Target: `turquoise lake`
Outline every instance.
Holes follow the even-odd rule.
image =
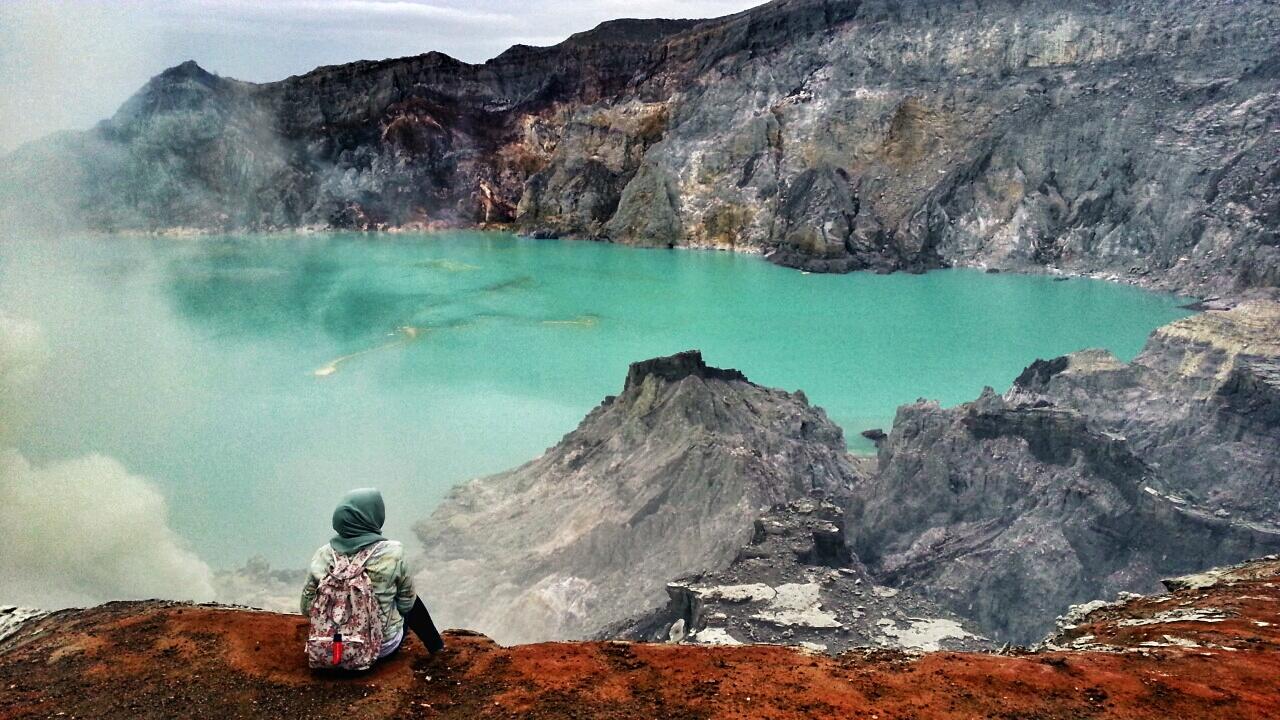
[[[169,501],[172,524],[204,559],[226,567],[260,554],[279,566],[299,567],[326,538],[332,503],[349,487],[376,485],[387,495],[390,533],[403,537],[456,482],[519,465],[552,445],[606,395],[619,392],[630,361],[697,347],[711,364],[742,369],[754,382],[804,392],[842,426],[854,451],[871,451],[859,431],[890,426],[896,406],[926,396],[950,405],[974,398],[986,384],[1003,391],[1029,362],[1088,347],[1105,347],[1129,360],[1153,328],[1189,313],[1177,307],[1186,300],[1099,281],[950,270],[918,275],[817,275],[776,267],[757,257],[715,252],[642,250],[587,242],[529,240],[498,233],[460,232],[423,235],[312,235],[11,241],[0,247],[0,313],[40,324],[51,352],[34,389],[23,396],[12,444],[36,463],[102,452],[155,483]]]

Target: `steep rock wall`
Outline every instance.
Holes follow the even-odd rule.
[[[424,228],[499,224],[536,235],[564,235],[646,245],[713,247],[763,253],[777,263],[818,271],[925,269],[952,264],[1097,273],[1201,293],[1280,285],[1280,62],[1280,8],[1262,0],[1144,0],[1124,5],[1086,2],[778,0],[737,15],[706,21],[617,21],[548,48],[516,47],[479,66],[436,54],[331,67],[263,86],[217,78],[190,62],[162,73],[99,128],[31,144],[0,163],[0,183],[25,219],[76,219],[101,229]]]
[[[949,410],[926,401],[900,408],[891,433],[881,442],[878,473],[855,493],[847,525],[854,550],[882,582],[912,590],[973,621],[995,639],[1032,643],[1067,605],[1123,591],[1152,591],[1161,575],[1190,571],[1280,550],[1280,428],[1273,406],[1280,304],[1259,302],[1183,319],[1156,330],[1142,353],[1129,365],[1102,351],[1087,351],[1031,365],[1002,398],[989,390],[978,400]]]

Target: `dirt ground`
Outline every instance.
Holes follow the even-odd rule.
[[[502,648],[480,635],[457,631],[445,634],[450,649],[432,658],[415,639],[396,657],[364,675],[319,675],[307,669],[301,652],[306,626],[301,616],[160,602],[114,603],[86,610],[64,611],[30,623],[0,645],[0,718],[487,718],[858,718],[875,719],[1280,718],[1280,560],[1252,564],[1210,586],[1103,608],[1057,641],[1070,649],[1010,654],[855,652],[834,658],[776,646],[703,647],[621,643],[548,643]]]

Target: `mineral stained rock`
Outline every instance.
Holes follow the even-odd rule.
[[[754,518],[770,506],[817,495],[844,501],[860,476],[858,464],[847,452],[842,431],[802,395],[756,386],[737,371],[709,368],[695,351],[633,364],[621,395],[608,398],[557,445],[523,467],[461,485],[416,529],[426,551],[417,581],[441,624],[479,629],[504,642],[581,638],[663,602],[666,583],[677,576],[728,565],[752,535]]]
[[[955,2],[948,0],[777,0],[736,15],[705,21],[630,20],[607,23],[552,47],[517,46],[478,66],[438,54],[327,67],[272,83],[253,84],[215,76],[190,61],[161,73],[99,127],[35,142],[0,160],[0,192],[21,221],[70,219],[104,230],[331,228],[377,229],[499,225],[543,237],[562,235],[644,245],[715,247],[762,253],[775,262],[814,271],[923,269],[951,265],[1092,272],[1190,291],[1232,292],[1280,285],[1280,63],[1276,62],[1280,7],[1267,0],[1144,0],[1123,4],[1070,0]]]
[[[948,410],[928,401],[902,407],[878,457],[879,470],[858,489],[846,522],[852,547],[880,582],[915,592],[964,617],[994,639],[1032,643],[1068,605],[1125,591],[1154,591],[1162,575],[1196,570],[1280,550],[1280,422],[1276,410],[1276,368],[1280,358],[1280,304],[1261,301],[1183,319],[1155,331],[1141,354],[1129,365],[1104,352],[1086,351],[1031,365],[1003,397],[989,391],[976,401]]]

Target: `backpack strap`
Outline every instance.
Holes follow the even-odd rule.
[[[361,550],[349,559],[350,564],[362,568],[365,566],[371,557],[384,543],[384,541],[380,541]]]
[[[352,555],[346,555],[334,551],[333,559],[327,574],[334,577],[343,578],[350,578],[362,571],[373,554],[383,545],[385,541],[380,541],[363,549]]]

